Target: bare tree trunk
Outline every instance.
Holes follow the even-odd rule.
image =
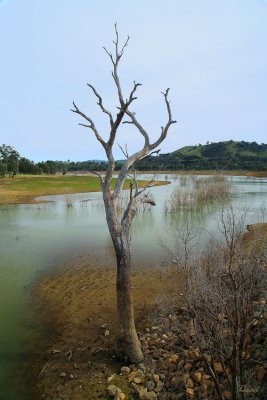
[[[115,55],[105,49],[112,63],[113,67],[112,76],[116,85],[119,102],[119,111],[114,120],[112,113],[104,107],[102,98],[91,84],[87,84],[97,98],[97,103],[103,113],[108,116],[110,124],[110,132],[108,141],[105,141],[90,117],[82,112],[73,101],[74,107],[71,111],[81,116],[87,121],[79,124],[92,130],[96,138],[102,145],[106,153],[108,161],[108,168],[104,179],[98,172],[94,173],[99,177],[103,194],[107,222],[114,246],[117,259],[117,314],[116,350],[118,357],[136,363],[142,361],[143,357],[140,344],[135,330],[133,305],[131,294],[130,270],[131,266],[131,247],[130,226],[139,204],[146,204],[155,205],[154,201],[147,195],[142,196],[146,189],[150,187],[154,179],[148,182],[144,189],[139,190],[135,169],[138,163],[159,152],[155,150],[162,142],[166,138],[168,130],[172,124],[176,123],[172,118],[170,103],[168,99],[169,88],[163,93],[168,115],[168,120],[165,126],[161,126],[161,132],[157,140],[151,144],[148,134],[138,121],[134,113],[129,108],[136,99],[136,90],[142,84],[134,82],[133,88],[126,100],[123,95],[118,74],[118,68],[119,62],[129,41],[129,36],[120,50],[119,47],[119,37],[116,23],[115,26],[116,38],[113,42],[115,46]],[[115,162],[113,154],[113,147],[119,126],[123,123],[134,124],[144,139],[144,147],[131,155],[123,151],[126,159],[119,173],[114,190],[111,194],[111,182],[115,167]],[[135,182],[130,184],[130,196],[128,204],[123,214],[121,221],[117,212],[116,206],[121,197],[123,186],[128,176]],[[122,120],[126,115],[130,120]]]
[[[131,250],[130,246],[131,239],[129,231],[127,232],[123,232],[115,238],[114,243],[117,261],[117,279],[116,283],[117,299],[117,322],[115,342],[117,356],[121,359],[135,363],[140,363],[143,359],[143,355],[140,346],[135,327],[134,318],[134,311],[131,293]]]

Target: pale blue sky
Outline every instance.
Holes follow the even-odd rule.
[[[0,42],[1,59],[0,90],[0,144],[5,143],[13,146],[23,155],[34,160],[59,159],[84,160],[104,157],[104,153],[90,130],[77,126],[81,119],[69,111],[73,98],[82,110],[92,117],[103,136],[107,134],[108,122],[96,105],[95,98],[85,84],[91,82],[102,95],[106,105],[115,112],[118,104],[115,87],[110,74],[111,64],[102,47],[112,48],[114,33],[113,23],[117,20],[121,41],[130,35],[130,41],[121,63],[119,71],[125,95],[131,90],[133,79],[143,84],[138,93],[138,99],[132,108],[154,140],[160,132],[160,126],[165,123],[167,116],[161,91],[169,87],[173,115],[178,123],[170,129],[168,137],[161,146],[162,152],[170,152],[186,145],[203,144],[207,141],[238,140],[266,142],[267,132],[267,0],[136,0],[131,2],[123,0],[45,0],[0,0]],[[128,143],[129,152],[139,149],[143,142],[132,126],[124,125],[117,139],[121,145]],[[117,145],[115,149],[115,158],[123,158]]]

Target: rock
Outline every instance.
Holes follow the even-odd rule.
[[[114,379],[115,375],[112,375],[107,378],[107,382],[109,383]]]
[[[187,387],[189,388],[193,388],[194,386],[194,384],[191,378],[189,378],[186,382]]]
[[[199,359],[200,357],[200,356],[199,352],[195,350],[196,351],[189,351],[188,354],[188,359],[195,361]]]
[[[109,336],[110,333],[108,329],[106,329],[104,333],[104,336]]]
[[[70,379],[74,379],[74,375],[72,374],[70,374],[69,377]]]
[[[193,379],[198,383],[200,383],[202,378],[202,376],[200,372],[195,372],[193,375]]]
[[[155,392],[153,391],[149,391],[151,392],[148,392],[146,396],[146,400],[152,400],[157,399],[157,396]]]
[[[109,395],[114,397],[117,393],[118,392],[118,388],[114,385],[109,385],[107,388],[108,393]]]
[[[147,388],[142,388],[139,392],[139,396],[140,400],[145,400],[147,399],[146,395],[147,397]]]
[[[148,391],[153,391],[154,387],[155,389],[155,383],[153,382],[155,381],[149,380],[146,385]]]
[[[63,372],[59,374],[59,377],[63,378],[66,377],[66,373],[64,372]]]
[[[156,359],[159,359],[161,356],[161,350],[160,349],[156,349],[153,353],[153,357]]]
[[[266,369],[264,367],[260,367],[258,370],[258,372],[257,376],[259,381],[262,381],[263,380],[266,373]]]
[[[138,384],[140,384],[142,382],[144,375],[142,371],[140,370],[139,369],[136,373],[134,378],[133,379],[134,382]]]
[[[207,380],[211,379],[211,375],[204,374],[202,377],[202,381],[205,382]]]
[[[190,363],[186,363],[184,367],[185,370],[190,370],[192,368],[192,364]]]
[[[128,376],[128,381],[129,383],[133,381],[137,374],[137,371],[135,371],[131,372]]]
[[[126,366],[123,366],[121,369],[122,376],[123,375],[129,375],[130,373],[130,368]]]
[[[222,374],[223,372],[223,368],[221,363],[214,363],[214,368],[215,370],[218,374]]]
[[[195,394],[193,389],[191,388],[187,388],[186,391],[187,394],[192,397],[195,397]]]
[[[228,391],[224,391],[223,394],[225,399],[230,400],[232,399],[232,393]]]
[[[164,383],[160,381],[158,381],[157,384],[156,388],[153,390],[158,393],[161,392],[164,386]]]
[[[174,363],[176,363],[179,358],[178,354],[172,354],[170,357],[170,361]]]
[[[125,400],[126,398],[125,394],[121,391],[117,391],[116,396],[115,394],[114,400]]]

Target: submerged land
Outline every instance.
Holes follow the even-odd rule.
[[[36,389],[38,394],[46,399],[70,399],[80,400],[87,399],[94,400],[111,398],[107,388],[110,384],[120,388],[128,400],[151,398],[140,395],[141,388],[150,386],[155,394],[154,399],[181,399],[196,398],[215,399],[214,386],[210,375],[206,372],[200,356],[189,336],[186,343],[180,341],[179,335],[173,323],[173,316],[163,318],[159,325],[147,319],[156,307],[158,296],[165,296],[173,292],[181,294],[180,318],[186,318],[186,309],[181,291],[181,278],[176,268],[166,269],[135,270],[132,275],[132,291],[134,303],[136,325],[145,354],[145,362],[141,378],[134,380],[141,372],[133,365],[127,370],[124,363],[117,360],[113,348],[116,318],[115,268],[110,265],[106,268],[94,268],[86,256],[78,258],[73,256],[61,269],[51,275],[42,277],[33,290],[38,302],[38,310],[49,323],[55,326],[54,334],[51,338],[51,342],[34,367],[39,370]],[[262,385],[264,376],[263,360],[264,348],[264,326],[267,314],[255,313],[249,349],[248,356],[256,359],[255,380],[253,387],[257,392],[258,399],[263,399],[264,393]],[[244,238],[244,244],[247,245],[255,233],[260,229],[263,236],[267,234],[267,224],[255,224],[249,226]],[[232,399],[231,393],[225,389],[225,399]],[[184,379],[192,386],[184,386]],[[157,379],[162,383],[162,387],[157,385]],[[176,386],[181,388],[176,391]],[[179,309],[177,302],[175,307]]]
[[[52,195],[68,194],[94,192],[101,191],[101,188],[98,177],[89,172],[80,171],[69,175],[18,175],[11,177],[0,178],[0,204],[34,204],[38,202],[45,202],[45,200],[40,201],[36,201],[37,197]],[[155,174],[165,174],[167,179],[167,174],[188,175],[216,175],[217,171],[192,171],[188,172],[182,171],[145,171],[142,173]],[[224,171],[222,175],[235,176],[244,176],[267,177],[267,171]],[[153,183],[154,186],[164,185],[169,183],[167,180],[163,181],[155,180]],[[148,181],[143,180],[139,180],[140,187],[144,187]],[[129,189],[130,179],[125,181],[124,189]],[[112,187],[115,187],[116,177],[112,181]]]
[[[116,301],[115,284],[116,274],[114,259],[110,258],[103,269],[88,253],[85,257],[76,255],[67,260],[61,260],[55,271],[49,271],[37,281],[33,287],[36,311],[39,319],[48,327],[48,346],[40,352],[28,379],[34,383],[36,398],[55,399],[91,400],[111,398],[107,390],[109,383],[120,387],[128,400],[139,399],[138,388],[148,386],[156,390],[157,399],[193,398],[190,394],[193,389],[196,398],[214,399],[214,390],[208,374],[203,374],[204,368],[199,358],[192,360],[190,346],[173,349],[177,344],[176,330],[169,332],[148,320],[160,294],[168,294],[173,291],[180,292],[181,277],[175,268],[164,270],[154,268],[133,271],[132,280],[132,289],[135,311],[136,325],[146,356],[146,364],[140,384],[131,381],[131,377],[139,373],[136,366],[130,366],[130,372],[125,375],[120,371],[125,365],[116,359],[113,349],[113,342],[116,320]],[[75,175],[22,175],[0,179],[0,203],[27,203],[36,204],[36,197],[49,195],[82,193],[100,191],[99,178],[85,173],[80,177],[79,172]],[[259,313],[251,340],[257,344],[251,346],[257,363],[255,374],[262,396],[263,358],[264,339],[262,334],[265,318]],[[266,177],[267,172],[242,172],[228,171],[225,175],[236,175]],[[190,175],[215,175],[216,171],[190,171]],[[185,377],[192,387],[188,392],[182,389],[176,393],[176,387],[183,388]],[[165,171],[165,180],[172,173],[187,176],[187,172]],[[165,317],[164,322],[172,328],[172,317]],[[259,226],[251,225],[247,237],[253,231],[257,230]],[[169,183],[155,180],[154,185],[163,185]],[[200,374],[209,382],[198,381]],[[145,186],[147,181],[139,180],[140,187]],[[157,379],[165,385],[161,387],[157,385]],[[130,181],[126,181],[125,189],[129,188]],[[184,371],[184,375],[180,376],[178,371]],[[259,227],[266,229],[266,224]],[[164,398],[163,393],[168,393]]]
[[[87,174],[82,176],[74,175],[69,176],[57,175],[18,175],[12,178],[8,177],[0,179],[0,204],[27,204],[36,203],[36,197],[52,195],[68,194],[94,192],[102,191],[99,180],[99,177]],[[154,181],[153,186],[168,184],[166,181]],[[130,179],[125,180],[124,189],[129,189]],[[144,187],[148,181],[143,180],[139,180],[140,187]],[[116,181],[115,177],[112,181],[112,188],[114,188]]]

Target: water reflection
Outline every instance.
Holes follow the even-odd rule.
[[[74,199],[72,206],[67,205],[66,196],[46,196],[41,199],[50,202],[31,205],[17,205],[1,206],[0,213],[0,358],[0,392],[4,400],[25,400],[30,398],[17,393],[12,384],[8,383],[8,376],[12,376],[14,381],[18,371],[24,369],[25,359],[29,360],[29,349],[35,342],[37,351],[45,336],[42,324],[36,325],[30,312],[32,299],[29,287],[41,273],[54,270],[59,264],[59,260],[68,253],[78,255],[82,254],[95,264],[109,266],[115,266],[114,252],[106,222],[101,193],[85,193],[70,196]],[[183,184],[179,175],[168,174],[167,178],[172,184],[165,186],[150,188],[157,205],[147,212],[138,212],[132,226],[133,268],[142,268],[153,265],[160,266],[162,261],[162,249],[160,242],[162,238],[167,242],[171,234],[170,226],[181,224],[184,219],[194,220],[195,224],[204,228],[206,232],[218,235],[216,217],[218,213],[218,206],[213,204],[196,213],[182,212],[167,216],[164,211],[164,205],[174,189]],[[266,218],[262,204],[267,198],[267,178],[241,177],[226,177],[233,185],[235,190],[230,199],[233,205],[242,208],[241,199],[245,199],[251,203],[245,225]],[[155,179],[164,180],[166,175],[158,175]],[[151,179],[151,175],[141,175],[142,179]],[[202,242],[208,241],[207,237],[203,233]],[[193,183],[198,177],[189,178]],[[130,193],[124,192],[126,198]]]

